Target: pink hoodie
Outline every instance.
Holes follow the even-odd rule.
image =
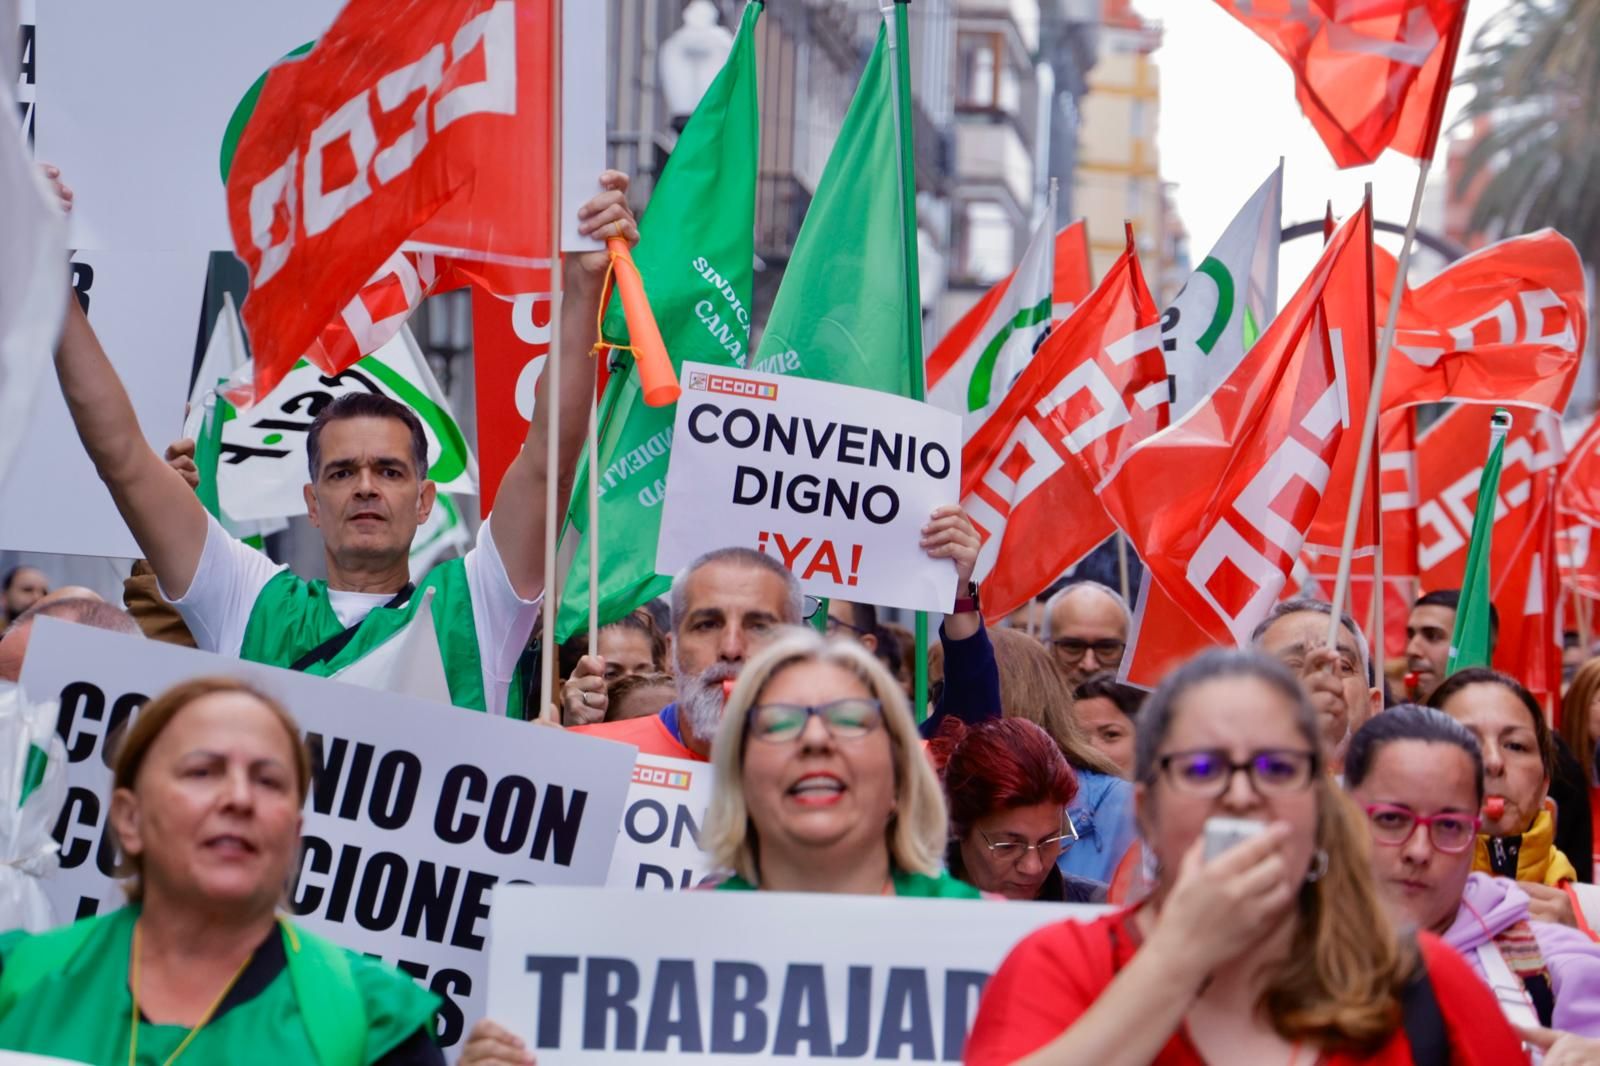
[[[1550,977],[1555,1004],[1552,1028],[1588,1037],[1600,1037],[1600,946],[1575,929],[1553,923],[1534,921],[1530,922]],[[1459,951],[1482,977],[1485,972],[1476,949],[1513,924],[1528,917],[1529,897],[1511,880],[1475,872],[1469,876],[1455,921],[1443,937],[1447,944]]]

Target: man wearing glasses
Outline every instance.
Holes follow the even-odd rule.
[[[1046,604],[1047,638],[1057,662],[1067,674],[1071,687],[1075,689],[1086,677],[1099,671],[1119,667],[1125,650],[1130,621],[1130,611],[1122,596],[1108,587],[1089,580],[1067,585]]]

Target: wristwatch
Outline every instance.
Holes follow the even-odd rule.
[[[969,580],[967,584],[967,591],[965,596],[958,597],[954,602],[953,614],[960,614],[980,611],[979,587],[975,581]]]

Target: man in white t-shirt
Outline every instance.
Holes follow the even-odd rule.
[[[304,490],[310,520],[323,534],[328,581],[305,581],[228,535],[205,510],[189,486],[145,441],[125,391],[76,301],[72,301],[56,361],[61,387],[84,445],[161,584],[201,648],[325,676],[340,673],[430,616],[451,701],[460,706],[521,717],[520,696],[511,683],[519,655],[533,630],[545,584],[543,512],[548,472],[545,423],[550,404],[539,404],[523,448],[502,478],[495,508],[466,557],[435,566],[413,590],[409,577],[410,543],[435,502],[435,485],[426,479],[426,442],[419,419],[403,405],[377,395],[350,395],[322,409],[307,436],[311,481]],[[589,353],[608,260],[603,251],[566,257],[561,357],[570,368],[562,377],[558,488],[565,498],[581,446],[593,382]],[[588,236],[639,238],[626,198],[627,176],[609,170],[599,177],[603,191],[580,209],[580,230]]]

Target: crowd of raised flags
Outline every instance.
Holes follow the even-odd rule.
[[[1415,219],[1398,259],[1375,244],[1372,202],[1331,206],[1323,250],[1306,279],[1280,303],[1278,256],[1286,171],[1240,177],[1241,208],[1167,308],[1150,293],[1130,223],[1123,252],[1099,280],[1091,277],[1085,222],[1059,227],[1052,193],[1017,263],[923,357],[903,6],[886,15],[806,215],[769,316],[753,321],[759,132],[758,1],[746,5],[725,65],[706,91],[655,185],[634,256],[671,361],[795,376],[925,400],[962,417],[959,500],[981,540],[972,582],[992,625],[1040,598],[1108,538],[1120,538],[1144,566],[1117,680],[1148,690],[1207,647],[1246,646],[1279,602],[1310,593],[1352,613],[1380,666],[1405,653],[1404,613],[1422,590],[1461,588],[1450,668],[1495,664],[1553,709],[1561,698],[1563,634],[1578,631],[1587,649],[1600,622],[1600,419],[1565,440],[1561,426],[1588,343],[1587,281],[1576,248],[1554,231],[1513,236],[1472,253],[1415,288],[1406,281]],[[479,463],[405,321],[429,295],[462,285],[518,314],[555,282],[551,202],[560,130],[539,95],[552,78],[550,54],[533,45],[553,16],[550,2],[452,0],[403,23],[387,18],[382,0],[350,0],[313,50],[281,62],[250,99],[224,167],[233,240],[252,277],[243,307],[223,306],[194,380],[185,435],[194,440],[200,499],[230,534],[255,544],[304,512],[305,432],[321,408],[364,391],[401,401],[421,417],[440,503],[412,545],[413,580],[471,543],[456,498],[479,495]],[[1435,151],[1465,15],[1465,0],[1408,0],[1360,5],[1217,1],[1290,64],[1302,107],[1339,167],[1368,164],[1390,149],[1428,165]],[[599,306],[594,433],[559,521],[570,560],[545,578],[558,641],[618,620],[669,590],[655,564],[675,412],[646,403],[619,300]],[[0,165],[0,476],[15,450],[66,301],[63,228],[32,162],[7,147]],[[402,670],[421,652],[399,640],[343,680]],[[915,642],[917,707],[925,707],[926,628]],[[21,143],[2,85],[0,141]],[[1449,405],[1420,429],[1417,410]],[[352,158],[321,150],[347,137]],[[1499,606],[1498,641],[1490,637],[1490,601]]]

